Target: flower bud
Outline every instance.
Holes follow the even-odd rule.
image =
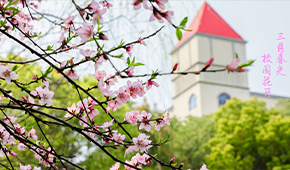
[[[26,103],[27,99],[27,98],[23,96],[22,95],[22,98]]]
[[[184,163],[181,163],[179,167],[180,168],[182,168],[184,165]]]
[[[171,165],[175,160],[175,158],[172,158],[170,161],[169,165]]]
[[[172,70],[172,74],[175,70],[176,71],[177,68],[179,63],[176,63],[173,68]]]

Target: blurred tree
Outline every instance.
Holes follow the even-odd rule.
[[[247,101],[244,101],[234,98],[227,101],[227,103],[218,111],[214,114],[215,124],[215,133],[213,138],[207,144],[210,154],[206,155],[206,162],[210,170],[211,169],[271,169],[275,166],[289,164],[290,162],[290,154],[289,150],[290,138],[288,129],[290,121],[290,117],[279,114],[280,109],[271,109],[267,110],[263,101],[259,101],[255,98]]]

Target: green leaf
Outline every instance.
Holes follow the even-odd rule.
[[[180,26],[180,27],[184,27],[188,21],[188,17],[186,17],[181,21]]]
[[[30,37],[37,37],[39,35],[35,34]]]
[[[237,67],[240,68],[250,66],[254,63],[254,60],[250,60],[250,61],[247,62],[249,63],[245,63]]]
[[[236,58],[238,58],[238,54],[236,52],[235,54]]]
[[[94,38],[90,38],[90,39],[86,41],[88,42],[94,41]],[[96,40],[100,40],[100,38],[95,38]]]
[[[139,62],[137,63],[135,63],[130,66],[143,66],[144,64]]]
[[[181,40],[182,36],[182,31],[181,33],[180,29],[176,29],[176,35],[179,41]]]
[[[29,123],[26,127],[26,129],[29,129],[38,124],[35,122],[33,123]]]
[[[55,81],[51,78],[49,77],[45,77],[48,79],[52,81]]]
[[[123,56],[123,54],[121,54],[113,57],[121,59]]]
[[[76,88],[73,84],[72,87],[73,89],[77,89]]]
[[[132,63],[131,61],[131,65],[135,63],[135,58],[134,56]]]
[[[54,51],[53,46],[52,44],[52,46],[48,45],[46,51]]]
[[[130,58],[128,56],[127,60],[127,64],[130,65]]]
[[[43,75],[43,77],[47,77],[47,75],[51,73],[53,70],[52,66],[50,66],[45,72]]]
[[[170,139],[170,135],[168,135],[166,140],[161,143],[162,144],[167,144],[168,141],[169,143]]]
[[[153,155],[153,157],[157,157],[157,153]]]
[[[18,65],[14,65],[12,69],[12,71],[16,71],[19,67]]]

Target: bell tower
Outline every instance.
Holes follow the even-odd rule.
[[[178,62],[179,64],[178,71],[196,71],[201,70],[206,62],[211,57],[215,58],[212,64],[208,69],[220,69],[231,63],[235,57],[235,53],[237,53],[242,64],[246,61],[245,50],[245,41],[205,2],[200,9],[188,28],[187,29],[192,31],[184,33],[183,38],[176,45],[172,53],[172,57],[173,65]],[[247,73],[230,73],[226,72],[208,73],[202,73],[199,75],[188,74],[190,75],[174,75],[173,78],[174,99],[173,106],[173,115],[176,115],[178,118],[183,119],[188,115],[199,116],[210,114],[217,110],[219,106],[224,104],[226,100],[232,97],[237,97],[241,99],[250,99],[250,93],[248,88]]]

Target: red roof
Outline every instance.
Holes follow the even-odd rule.
[[[182,44],[188,39],[198,32],[199,33],[209,34],[219,36],[230,38],[238,39],[244,41],[241,37],[241,36],[236,33],[216,12],[205,2],[200,9],[188,28],[187,29],[192,31],[184,33],[182,38],[181,41],[179,41],[175,47],[176,48]]]

